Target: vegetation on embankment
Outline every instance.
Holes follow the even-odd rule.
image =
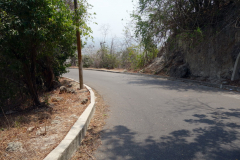
[[[60,75],[66,72],[67,65],[64,63],[68,57],[72,56],[76,49],[76,25],[81,27],[82,34],[87,35],[91,32],[90,28],[86,26],[87,19],[90,15],[87,11],[89,5],[85,0],[81,0],[79,4],[79,8],[75,13],[71,8],[73,2],[66,0],[40,0],[36,1],[28,0],[19,0],[11,1],[3,0],[0,4],[0,89],[0,102],[1,112],[15,108],[20,109],[19,106],[30,99],[31,101],[31,106],[40,106],[42,102],[39,99],[39,94],[44,91],[48,91],[53,89],[55,83]],[[75,20],[76,16],[81,18],[78,25]]]
[[[100,49],[84,56],[84,67],[107,68],[144,69],[156,74],[163,73],[171,76],[184,77],[190,76],[201,77],[214,77],[220,79],[230,79],[234,64],[237,56],[240,51],[239,45],[240,41],[240,35],[239,31],[240,25],[239,12],[240,14],[240,0],[151,0],[139,0],[137,9],[131,14],[132,20],[125,28],[123,41],[118,43],[119,49],[114,49],[114,44],[118,44],[113,40],[109,46],[103,42]],[[154,62],[154,65],[147,66]],[[159,57],[158,60],[154,58]]]

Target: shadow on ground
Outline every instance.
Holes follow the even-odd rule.
[[[210,112],[206,114],[194,114],[191,119],[183,119],[189,125],[193,125],[195,129],[191,130],[182,129],[174,131],[166,135],[159,137],[158,139],[151,137],[146,138],[143,142],[138,142],[134,139],[137,137],[137,133],[124,126],[116,126],[111,130],[104,130],[102,140],[107,148],[101,147],[97,153],[106,152],[108,157],[103,159],[108,159],[115,160],[120,159],[153,160],[157,159],[164,160],[193,160],[197,159],[210,160],[235,160],[240,159],[240,125],[236,122],[229,122],[228,120],[233,118],[239,122],[240,118],[240,110],[232,109],[221,112]],[[202,123],[206,127],[200,127]]]
[[[146,75],[147,76],[139,76],[135,79],[127,79],[128,83],[128,84],[135,85],[145,86],[146,85],[153,85],[155,89],[156,88],[160,88],[164,89],[173,90],[181,92],[185,92],[191,90],[193,90],[199,92],[220,92],[218,91],[225,92],[230,92],[228,91],[217,88],[209,87],[197,83],[189,82],[184,82],[180,80],[171,80],[160,78],[150,76]]]

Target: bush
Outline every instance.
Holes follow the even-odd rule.
[[[40,0],[36,1],[28,0],[21,0],[11,1],[5,0],[0,2],[0,60],[5,60],[6,63],[1,63],[0,72],[6,70],[7,72],[2,73],[1,81],[10,87],[9,92],[13,89],[12,97],[23,90],[15,87],[15,83],[20,84],[26,88],[26,94],[31,95],[35,105],[41,105],[38,96],[38,92],[42,89],[47,88],[48,90],[52,89],[54,80],[60,75],[66,72],[66,66],[64,63],[68,57],[71,57],[76,48],[74,44],[76,40],[73,20],[74,14],[66,5],[64,1],[58,0]]]
[[[82,61],[83,65],[84,68],[88,68],[93,65],[93,60],[90,56],[86,55],[83,55]]]

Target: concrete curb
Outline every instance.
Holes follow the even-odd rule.
[[[223,89],[227,90],[240,92],[240,87],[233,86],[220,84],[215,84],[207,82],[205,82],[194,80],[187,79],[181,78],[168,77],[157,75],[151,75],[140,73],[132,73],[126,72],[112,71],[97,69],[84,69],[87,70],[101,71],[105,72],[118,73],[125,74],[136,75],[149,76],[155,78],[161,78],[171,80],[176,80],[184,82],[188,82],[195,83],[201,85],[210,87]],[[72,69],[74,68],[69,68]]]
[[[45,160],[66,160],[70,159],[72,155],[77,149],[80,146],[81,142],[85,135],[87,131],[87,128],[94,113],[95,109],[95,97],[94,93],[90,87],[84,84],[86,88],[90,91],[91,102],[85,110],[72,127],[66,136],[55,149],[50,152],[44,159]],[[69,79],[73,80],[74,79],[68,78]]]

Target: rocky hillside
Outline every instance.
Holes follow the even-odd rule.
[[[237,57],[240,52],[240,27],[239,8],[235,6],[228,6],[227,14],[224,16],[218,26],[209,26],[205,28],[201,31],[197,31],[191,35],[184,33],[169,37],[165,45],[161,50],[158,57],[154,61],[154,62],[145,68],[144,71],[153,73],[158,74],[163,73],[175,77],[182,77],[180,78],[188,77],[197,78],[201,80],[207,79],[213,82],[218,82],[226,80],[230,80],[233,72],[234,65],[236,61]]]

